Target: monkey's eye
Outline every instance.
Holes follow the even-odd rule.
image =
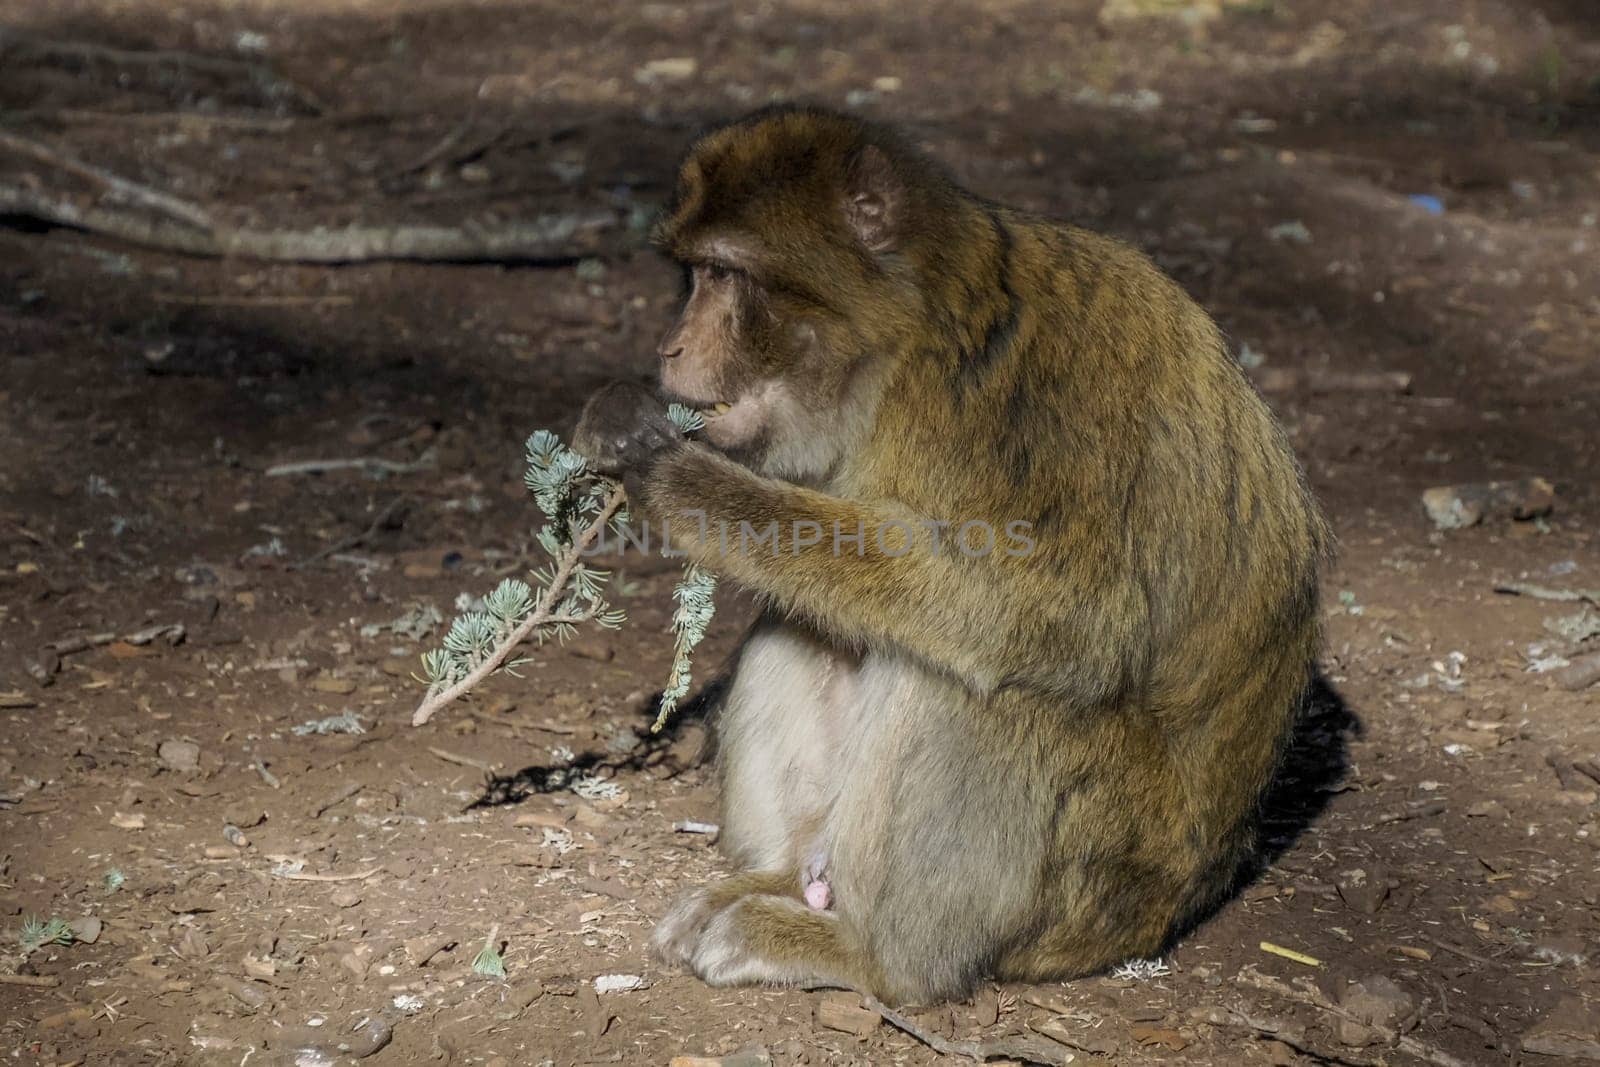
[[[734,273],[733,269],[721,263],[712,262],[706,265],[707,278],[715,282],[723,282],[732,277]]]

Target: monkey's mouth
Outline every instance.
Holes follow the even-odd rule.
[[[762,432],[769,415],[760,390],[751,390],[732,399],[692,405],[705,421],[704,433],[711,443],[721,448],[733,448],[752,443]]]

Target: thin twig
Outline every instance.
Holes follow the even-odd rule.
[[[274,294],[252,295],[193,295],[157,293],[153,298],[159,303],[204,307],[291,307],[314,306],[346,306],[353,303],[353,297],[346,295],[286,295]]]
[[[59,151],[41,142],[0,130],[0,146],[44,164],[82,177],[102,186],[122,201],[146,207],[184,223],[205,229],[212,226],[211,216],[199,206],[119,176]]]
[[[141,647],[160,637],[164,637],[174,645],[186,635],[184,625],[175,623],[148,627],[125,635],[112,632],[62,639],[44,646],[50,651],[58,655],[67,655],[119,642]]]
[[[364,783],[357,782],[346,785],[333,795],[322,802],[313,810],[312,818],[320,818],[325,812],[361,791]]]
[[[258,63],[230,58],[206,56],[171,50],[126,50],[77,41],[60,41],[36,38],[11,31],[0,30],[0,48],[11,52],[7,62],[35,57],[45,60],[65,60],[81,64],[100,63],[121,68],[181,68],[227,79],[244,79],[267,100],[297,104],[303,111],[319,114],[325,107],[313,94]]]
[[[1529,583],[1513,582],[1495,583],[1494,591],[1498,593],[1521,595],[1544,600],[1564,602],[1584,601],[1600,607],[1600,590],[1578,589],[1557,589]]]
[[[1452,1055],[1389,1027],[1365,1021],[1333,1002],[1312,984],[1304,983],[1297,987],[1292,987],[1281,980],[1247,967],[1238,972],[1237,980],[1242,984],[1312,1006],[1340,1018],[1365,1027],[1395,1048],[1440,1067],[1467,1067],[1464,1062]]]
[[[429,746],[428,751],[435,756],[440,759],[453,764],[475,768],[491,774],[495,772],[495,765],[484,761],[461,755],[437,747]]]
[[[7,112],[7,121],[13,124],[33,123],[90,125],[113,124],[126,126],[175,125],[196,128],[213,128],[270,133],[278,133],[290,131],[301,120],[291,117],[266,117],[250,115],[215,114],[176,110],[105,111],[70,109],[31,109]]]
[[[281,788],[281,781],[271,772],[267,768],[262,760],[258,758],[253,762],[253,767],[261,777],[266,784],[275,789]]]
[[[452,165],[469,160],[483,153],[503,137],[509,128],[509,123],[498,123],[489,134],[468,143],[467,147],[459,152],[455,150],[476,125],[478,117],[473,113],[453,127],[443,138],[419,156],[381,176],[378,180],[380,184],[423,171],[442,161]]]
[[[381,872],[384,868],[380,865],[364,871],[345,874],[321,874],[306,872],[297,872],[275,873],[276,877],[290,880],[312,882],[335,882],[363,880]]]
[[[510,633],[504,641],[466,676],[447,688],[427,696],[412,714],[412,726],[424,725],[441,708],[472,689],[506,661],[514,650],[540,626],[562,621],[582,621],[577,618],[555,615],[556,606],[567,596],[566,585],[573,571],[580,563],[583,553],[591,546],[626,500],[625,490],[619,485],[606,499],[599,513],[587,529],[582,532],[556,566],[552,580],[530,615]]]
[[[1056,1042],[1047,1039],[1035,1040],[1026,1036],[982,1041],[975,1040],[959,1041],[950,1039],[919,1026],[907,1017],[891,1009],[870,995],[861,994],[864,1005],[881,1016],[886,1022],[942,1055],[961,1056],[980,1062],[996,1059],[1007,1059],[1052,1065],[1074,1064],[1076,1056]]]
[[[1572,761],[1560,752],[1553,751],[1546,754],[1545,761],[1555,773],[1563,791],[1579,791],[1587,789],[1589,783],[1580,777]]]
[[[1424,935],[1424,939],[1437,947],[1453,954],[1485,966],[1495,966],[1495,961],[1480,955],[1438,939]]]
[[[394,515],[401,507],[412,499],[408,494],[403,493],[398,495],[383,509],[366,529],[332,544],[300,561],[289,566],[291,570],[304,568],[335,554],[367,543]]]
[[[19,215],[74,228],[158,250],[201,257],[238,257],[273,262],[338,264],[393,260],[466,263],[563,261],[571,258],[571,241],[576,235],[611,228],[616,220],[610,213],[544,214],[527,221],[490,224],[470,222],[455,226],[413,225],[360,225],[302,230],[236,228],[218,223],[209,230],[98,205],[88,206],[19,185],[0,183],[0,214]]]
[[[1394,810],[1381,814],[1363,829],[1370,829],[1376,826],[1428,817],[1445,813],[1448,809],[1448,802],[1441,800],[1432,800],[1418,803],[1411,807]]]
[[[1245,1028],[1282,1043],[1319,1062],[1359,1066],[1366,1062],[1318,1051],[1307,1043],[1304,1033],[1305,1027],[1297,1023],[1223,1007],[1201,1007],[1191,1009],[1187,1015],[1191,1020],[1213,1026]]]
[[[320,474],[346,470],[360,470],[368,474],[386,474],[390,475],[407,474],[432,467],[435,458],[429,453],[416,461],[407,463],[372,457],[321,459],[283,463],[267,468],[263,474],[268,477],[276,477],[309,474]],[[348,546],[342,546],[334,551],[339,551]]]

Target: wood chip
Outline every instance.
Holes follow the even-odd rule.
[[[859,995],[852,993],[830,993],[824,995],[816,1006],[815,1015],[816,1023],[823,1028],[865,1037],[875,1032],[882,1022],[882,1017],[876,1012],[864,1006]]]

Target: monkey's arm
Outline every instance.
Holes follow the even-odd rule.
[[[1090,702],[1111,696],[1127,676],[1122,657],[1133,642],[1119,642],[1112,620],[1122,614],[1095,604],[1116,597],[1116,581],[1101,574],[1097,589],[1084,588],[1080,597],[1067,592],[1056,569],[1044,581],[1028,571],[1042,561],[1006,557],[1005,531],[997,530],[993,551],[968,557],[959,549],[955,527],[942,532],[917,515],[826,494],[760,476],[700,445],[691,443],[665,450],[650,467],[642,485],[646,514],[669,525],[674,545],[705,565],[768,596],[787,609],[804,615],[840,641],[861,645],[888,641],[984,692],[1006,684],[1040,685]],[[776,543],[767,533],[776,525]]]

